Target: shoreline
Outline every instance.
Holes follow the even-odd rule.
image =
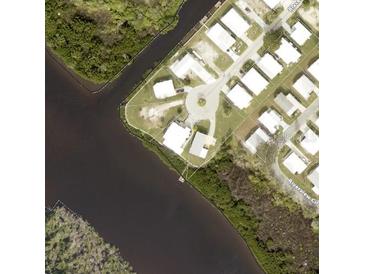
[[[100,92],[114,82],[124,71],[127,67],[132,65],[137,58],[148,48],[149,48],[154,41],[167,33],[174,30],[179,21],[179,17],[180,12],[187,0],[183,0],[178,9],[171,22],[164,27],[144,45],[138,53],[132,57],[130,61],[121,67],[121,69],[109,79],[99,82],[85,75],[81,72],[71,67],[68,63],[64,62],[62,56],[57,53],[57,51],[46,45],[46,50],[49,51],[53,58],[67,70],[83,87],[92,93],[96,93]]]
[[[235,229],[210,203],[203,199],[201,194],[185,184],[179,183],[175,172],[167,168],[155,154],[145,148],[139,140],[129,134],[121,122],[117,108],[122,100],[130,94],[133,86],[140,81],[141,75],[154,63],[164,58],[171,50],[215,4],[215,0],[200,2],[188,1],[182,12],[181,21],[175,29],[153,42],[150,48],[146,49],[133,65],[127,68],[119,78],[106,91],[95,96],[89,92],[67,72],[64,67],[48,55],[46,57],[46,205],[53,205],[58,199],[89,221],[106,241],[122,248],[122,256],[132,263],[138,273],[189,273],[193,269],[200,273],[219,274],[225,271],[231,273],[262,273],[254,258]],[[141,164],[145,172],[141,172]]]

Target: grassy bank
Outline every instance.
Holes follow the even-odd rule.
[[[206,167],[200,169],[188,168],[183,161],[168,150],[127,124],[124,115],[124,106],[120,110],[121,119],[131,134],[139,138],[147,148],[156,153],[167,166],[181,175],[207,199],[219,209],[241,235],[266,273],[318,273],[318,234],[312,230],[313,219],[306,217],[301,207],[275,188],[270,177],[259,168],[256,163],[248,158],[243,151],[232,150],[229,142],[224,145],[219,153]]]
[[[82,0],[46,0],[45,5],[46,40],[47,44],[66,64],[70,68],[83,77],[97,83],[102,83],[112,78],[140,52],[157,34],[166,32],[174,27],[178,20],[177,13],[184,0],[174,0],[170,1],[160,0],[141,1],[135,0],[118,0],[102,1],[92,0],[88,1]]]

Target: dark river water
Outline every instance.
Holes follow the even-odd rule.
[[[244,242],[219,211],[186,183],[182,184],[177,181],[178,175],[169,169],[151,152],[144,148],[140,141],[128,133],[120,121],[117,108],[120,103],[131,91],[133,86],[140,80],[143,73],[156,61],[166,55],[215,3],[215,1],[195,1],[189,0],[180,13],[181,19],[175,30],[158,39],[115,81],[108,88],[97,94],[92,94],[72,75],[46,50],[46,206],[51,206],[58,200],[64,202],[67,206],[87,219],[107,241],[119,247],[122,255],[131,263],[136,271],[141,274],[169,274],[262,273]]]

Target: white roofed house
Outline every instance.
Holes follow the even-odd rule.
[[[163,144],[170,149],[176,153],[176,154],[181,155],[183,151],[187,141],[189,138],[191,134],[191,129],[187,127],[182,126],[175,122],[172,122],[164,134],[163,139]]]
[[[240,109],[247,108],[249,105],[252,99],[252,97],[244,88],[237,84],[228,92],[227,96],[233,104],[239,108]]]
[[[239,14],[234,8],[232,8],[220,19],[236,36],[241,37],[243,37],[250,26]]]
[[[224,52],[228,54],[232,58],[232,54],[236,55],[230,48],[235,44],[236,40],[218,23],[214,24],[209,30],[206,31],[206,35]]]
[[[193,56],[189,53],[187,53],[184,57],[178,60],[177,60],[169,67],[174,74],[181,79],[184,79],[189,73],[191,71],[196,75],[204,82],[208,84],[214,82],[214,78]]]
[[[286,158],[283,163],[286,168],[293,174],[301,174],[307,167],[307,165],[305,161],[301,158],[294,152],[291,152]]]
[[[292,37],[295,42],[296,42],[301,46],[310,38],[311,34],[311,32],[299,21],[292,27],[293,31],[290,36]]]
[[[261,115],[258,120],[271,134],[275,134],[277,130],[281,127],[285,130],[288,126],[280,115],[273,109],[268,109],[262,114]]]
[[[300,145],[309,153],[313,155],[315,155],[319,150],[319,136],[309,128],[304,135],[302,141],[301,139]]]
[[[275,51],[276,54],[287,64],[294,63],[298,61],[301,55],[301,53],[290,43],[284,38],[281,39],[281,44],[278,50]]]
[[[303,74],[294,84],[293,86],[298,93],[306,100],[309,98],[310,94],[314,91],[316,87],[314,83],[305,75]]]
[[[297,110],[301,112],[305,111],[305,107],[291,94],[284,95],[283,93],[279,93],[275,98],[274,101],[288,116],[292,116]]]
[[[275,60],[273,56],[267,53],[257,62],[257,66],[271,79],[272,79],[281,72],[283,68],[281,64],[277,61]]]
[[[216,141],[214,137],[204,134],[198,131],[195,135],[194,139],[190,148],[189,153],[198,157],[205,159],[207,155],[210,146],[211,146],[215,145]]]
[[[309,180],[313,185],[312,191],[313,190],[318,196],[319,194],[319,166],[317,166],[307,177]]]
[[[259,95],[266,87],[268,84],[268,82],[255,68],[251,68],[241,79],[242,83],[246,85],[255,95]]]
[[[176,91],[174,87],[173,81],[171,79],[169,80],[163,81],[155,83],[153,87],[154,94],[156,98],[161,99],[162,99],[176,95]]]
[[[308,68],[308,72],[313,76],[319,81],[319,75],[320,71],[319,66],[319,59],[318,59]]]
[[[262,144],[267,142],[270,138],[268,134],[259,127],[256,130],[245,142],[242,142],[245,147],[253,154],[254,154],[257,152],[257,148]]]
[[[273,9],[282,1],[278,0],[264,0],[265,3],[272,9]]]

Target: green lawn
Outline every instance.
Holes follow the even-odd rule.
[[[283,162],[290,151],[290,147],[284,146],[278,154],[279,164],[279,166],[281,170],[286,177],[293,180],[293,182],[303,189],[308,195],[315,199],[319,198],[317,194],[312,190],[313,186],[311,182],[308,180],[307,176],[310,172],[318,163],[319,162],[311,162],[308,166],[302,173],[303,174],[293,174],[284,166]]]
[[[250,25],[252,26],[247,30],[246,34],[249,39],[253,41],[257,39],[263,31],[263,29],[257,24],[259,23],[254,22]]]

